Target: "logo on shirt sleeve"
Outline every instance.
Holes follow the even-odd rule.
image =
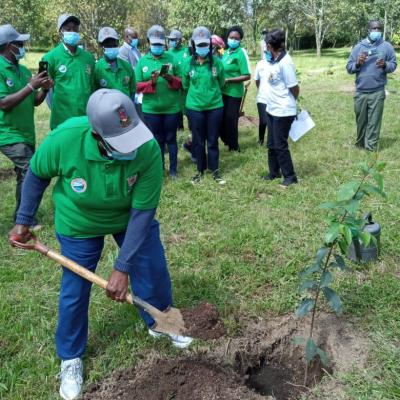
[[[79,193],[83,193],[85,192],[87,188],[87,184],[84,178],[76,178],[71,181],[71,187],[74,192]]]
[[[107,81],[104,79],[100,79],[100,83],[99,81],[101,87],[107,87]]]

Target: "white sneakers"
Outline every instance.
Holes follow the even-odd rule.
[[[155,338],[158,338],[166,336],[170,338],[173,346],[177,348],[183,349],[188,347],[194,339],[188,336],[183,336],[175,334],[170,334],[158,332],[151,329],[147,330],[151,336]]]
[[[60,391],[59,392],[61,397],[65,400],[70,400],[77,399],[81,392],[82,384],[83,364],[81,358],[77,358],[61,362],[61,371],[60,375],[61,379]]]

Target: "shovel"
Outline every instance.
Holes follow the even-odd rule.
[[[167,310],[162,312],[153,306],[139,298],[130,294],[128,294],[126,298],[126,302],[141,308],[150,314],[155,321],[155,325],[151,328],[158,332],[169,334],[177,334],[181,335],[185,333],[186,329],[184,325],[183,317],[179,309],[170,306]],[[19,242],[12,237],[9,238],[12,245],[18,248],[29,250],[35,250],[62,265],[76,274],[106,290],[108,282],[99,276],[87,269],[42,244],[35,236],[32,236],[33,242],[27,243],[23,243]]]

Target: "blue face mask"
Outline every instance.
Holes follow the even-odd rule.
[[[170,40],[169,43],[169,47],[172,48],[176,48],[177,46],[177,41],[175,40]]]
[[[240,40],[228,38],[228,39],[227,43],[229,48],[234,49],[236,49],[240,44]]]
[[[151,45],[150,48],[151,53],[156,56],[162,55],[164,51],[164,46],[160,45]]]
[[[372,42],[374,42],[380,40],[382,36],[382,32],[378,31],[373,31],[369,33],[369,37]]]
[[[117,47],[113,48],[104,48],[104,53],[106,57],[110,60],[115,60],[118,56],[119,52],[119,48]]]
[[[132,48],[136,48],[138,44],[138,39],[136,38],[134,39],[132,39],[130,44]]]
[[[63,32],[63,40],[65,44],[72,46],[76,46],[79,41],[80,41],[80,37],[79,33],[75,32]]]
[[[24,47],[20,47],[19,49],[18,47],[18,51],[17,53],[11,52],[13,53],[15,57],[18,61],[24,58],[26,53],[26,51]]]
[[[209,50],[210,51],[208,46],[204,47],[195,46],[196,52],[199,57],[204,58],[209,54]]]
[[[122,161],[131,161],[136,158],[137,150],[132,151],[134,152],[126,153],[121,153],[114,150],[103,140],[102,139],[102,143],[105,150],[106,150],[107,156],[115,160]]]
[[[264,52],[266,61],[269,62],[271,62],[273,60],[273,56],[271,52],[267,50],[265,51]]]

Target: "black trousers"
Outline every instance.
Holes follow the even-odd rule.
[[[259,116],[259,140],[260,144],[264,143],[265,134],[267,126],[267,117],[266,104],[262,103],[257,103],[257,107]]]
[[[223,95],[224,110],[223,115],[223,119],[221,129],[220,137],[224,144],[228,146],[230,150],[239,151],[238,134],[238,126],[240,106],[242,99],[225,95]]]
[[[291,125],[295,117],[296,116],[279,117],[271,115],[267,111],[267,118],[268,134],[267,141],[269,174],[272,179],[278,177],[282,174],[284,179],[290,182],[297,182],[297,178],[295,173],[291,156],[288,145],[288,137]]]

